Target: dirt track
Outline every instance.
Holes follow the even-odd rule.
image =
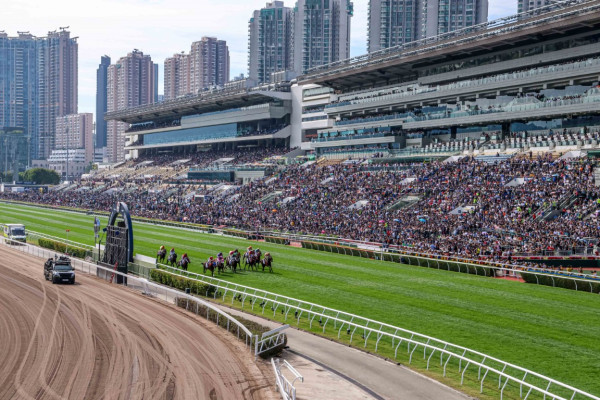
[[[0,399],[210,399],[277,399],[272,375],[266,365],[258,367],[247,349],[223,329],[174,307],[78,273],[76,285],[54,285],[44,280],[42,273],[43,260],[0,246],[0,364]]]

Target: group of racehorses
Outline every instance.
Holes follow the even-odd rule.
[[[271,272],[273,272],[272,265],[273,259],[268,251],[263,255],[260,249],[253,250],[251,245],[244,254],[240,258],[240,254],[237,249],[230,251],[228,257],[223,257],[223,253],[219,253],[216,257],[210,257],[203,265],[203,272],[210,271],[213,277],[215,269],[219,273],[224,272],[227,267],[235,273],[239,267],[250,270],[257,270],[261,266],[264,273],[266,267]],[[187,272],[188,266],[191,262],[186,253],[178,262],[177,255],[172,247],[168,256],[165,248],[162,245],[157,254],[157,263],[165,263],[165,258],[170,266],[180,268]]]

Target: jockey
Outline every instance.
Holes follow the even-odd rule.
[[[170,251],[169,256],[169,258],[173,259],[174,258],[177,256],[173,247]]]
[[[220,251],[217,255],[217,261],[219,262],[223,262],[224,260],[223,253],[221,252]]]
[[[187,263],[187,264],[191,263],[191,262],[187,254],[188,253],[184,253],[181,259],[181,263],[184,264],[182,263]]]
[[[229,256],[232,256],[234,253],[234,251],[230,251],[229,254]]]
[[[213,256],[210,256],[207,260],[207,264],[212,265],[214,264],[214,260]]]

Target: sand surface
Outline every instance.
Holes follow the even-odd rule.
[[[278,399],[274,388],[274,377],[269,365],[261,361],[257,364],[247,348],[232,335],[211,323],[166,303],[79,273],[75,285],[54,285],[43,277],[43,260],[0,245],[0,361],[0,399],[210,399]]]

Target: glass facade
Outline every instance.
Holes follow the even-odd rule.
[[[143,139],[144,145],[153,145],[171,143],[178,143],[198,141],[225,138],[230,138],[238,136],[238,123],[233,123],[231,124],[184,129],[175,131],[160,132],[144,135]]]

